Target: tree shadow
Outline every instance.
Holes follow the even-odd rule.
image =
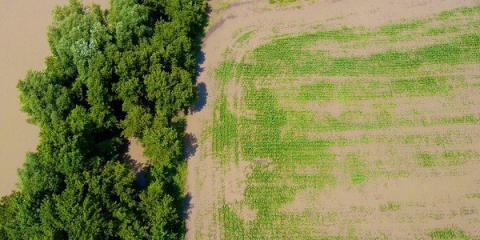
[[[182,214],[182,218],[184,219],[188,219],[189,215],[190,215],[190,211],[192,207],[191,201],[192,197],[190,193],[187,193],[183,198],[182,207],[183,211]]]
[[[205,59],[205,52],[204,54],[203,50],[200,50],[197,56],[197,63],[196,70],[196,74],[197,78],[204,70],[204,67],[200,66],[204,63]]]
[[[194,134],[188,133],[184,138],[184,159],[188,159],[193,156],[194,156],[197,150],[198,146],[198,142],[197,138]]]
[[[148,183],[147,168],[144,163],[139,162],[134,159],[127,153],[125,153],[122,159],[122,160],[127,166],[135,171],[137,185],[141,188],[147,187]]]
[[[206,85],[205,83],[201,82],[196,87],[197,94],[197,98],[196,101],[191,109],[192,114],[193,113],[201,111],[205,106],[207,103],[207,99],[208,95]]]
[[[192,113],[201,111],[206,104],[207,100],[208,93],[207,92],[206,84],[202,82],[196,84],[195,90],[196,90],[197,97],[195,101],[190,109],[191,114]],[[205,53],[201,50],[200,50],[197,56],[196,76],[197,80],[199,76],[205,69],[202,66],[205,60]]]

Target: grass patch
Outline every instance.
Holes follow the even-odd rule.
[[[467,198],[474,199],[480,199],[480,193],[470,193],[472,194],[467,194]]]
[[[243,239],[246,233],[244,225],[244,220],[239,217],[227,204],[224,204],[224,205],[220,207],[218,215],[219,215],[220,221],[223,226],[223,231],[224,239]]]
[[[427,30],[427,34],[431,36],[435,36],[450,33],[455,33],[460,31],[460,29],[458,27],[454,26],[449,26],[445,27],[433,27]]]
[[[366,171],[367,167],[366,163],[359,158],[361,157],[356,154],[349,154],[347,157],[347,167],[348,169],[351,173],[351,180],[353,184],[359,184],[363,183],[367,181],[367,175]]]
[[[391,35],[396,35],[406,31],[409,31],[417,29],[421,27],[425,24],[425,22],[420,20],[417,20],[417,21],[398,23],[387,25],[380,28],[380,33]]]
[[[238,126],[238,118],[232,113],[227,109],[227,101],[226,97],[224,97],[218,101],[215,108],[215,114],[213,120],[214,124],[212,130],[213,138],[213,152],[217,158],[221,159],[225,162],[229,160],[233,157],[237,156],[236,151],[237,148],[230,146],[235,146],[238,134],[237,132]]]
[[[310,85],[302,85],[299,90],[298,99],[302,101],[330,101],[334,100],[346,102],[353,101],[375,99],[381,98],[388,99],[405,96],[407,97],[420,96],[426,96],[445,95],[451,93],[453,86],[452,80],[444,77],[437,77],[430,76],[426,77],[385,81],[375,80],[368,81],[362,80],[355,80],[338,83],[324,81]]]
[[[417,154],[417,159],[420,166],[428,168],[432,167],[443,166],[457,166],[465,163],[466,161],[478,158],[480,155],[480,153],[473,151],[445,151],[442,153],[425,153],[425,152]]]
[[[417,155],[417,157],[419,161],[420,166],[425,167],[432,167],[436,165],[436,163],[434,155],[426,153],[421,153]]]
[[[237,42],[241,44],[246,42],[251,39],[251,38],[255,32],[255,30],[251,30],[251,31],[246,32],[241,35],[237,40]]]
[[[269,0],[269,3],[272,4],[286,4],[293,3],[297,2],[297,0]]]
[[[430,238],[431,236],[432,240],[467,240],[471,239],[466,233],[461,230],[460,230],[453,228],[447,228],[445,229],[441,229],[433,231],[430,234]]]
[[[387,202],[387,203],[380,205],[379,209],[380,209],[381,212],[393,211],[397,211],[400,210],[400,204],[395,202]]]
[[[479,14],[480,12],[480,6],[475,6],[473,7],[464,7],[451,10],[444,11],[440,13],[437,17],[439,19],[444,21],[451,20],[453,19],[451,18],[456,18],[464,16],[474,16]]]
[[[232,79],[233,79],[236,65],[234,61],[232,60],[228,60],[230,61],[226,61],[223,63],[216,69],[215,74],[215,78],[221,82],[223,84],[229,83],[227,82]]]

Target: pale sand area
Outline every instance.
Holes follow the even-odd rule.
[[[0,116],[0,196],[8,194],[16,188],[17,178],[17,169],[22,166],[26,153],[35,149],[38,139],[38,128],[26,122],[26,115],[20,111],[20,106],[16,86],[18,81],[25,77],[27,71],[31,69],[40,70],[44,65],[44,58],[49,55],[49,51],[47,39],[47,28],[51,21],[51,13],[55,6],[68,3],[68,0],[0,0],[0,29],[1,33],[0,40],[0,106],[1,111]],[[96,3],[105,8],[108,4],[108,0],[83,0],[87,4]]]

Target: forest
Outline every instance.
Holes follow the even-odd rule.
[[[111,0],[109,10],[102,10],[98,5],[84,6],[77,0],[71,0],[67,6],[57,7],[53,14],[53,21],[48,31],[48,38],[51,54],[45,61],[45,68],[41,71],[30,71],[18,85],[22,110],[28,114],[29,121],[40,128],[40,141],[35,152],[27,154],[24,166],[19,171],[19,183],[18,190],[0,200],[0,239],[182,239],[185,233],[183,216],[184,188],[182,166],[184,162],[182,140],[185,134],[185,120],[181,113],[187,111],[197,98],[195,83],[197,72],[197,58],[207,16],[207,5],[205,0]],[[133,137],[139,139],[150,162],[142,170],[145,177],[140,181],[136,170],[128,156],[128,139]]]

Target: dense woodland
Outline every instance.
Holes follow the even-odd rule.
[[[108,10],[101,10],[98,6],[84,7],[76,0],[71,0],[69,5],[56,8],[48,34],[51,56],[46,59],[44,71],[31,71],[18,85],[23,110],[29,115],[29,120],[40,128],[40,142],[36,151],[27,155],[24,166],[19,172],[20,181],[18,190],[0,201],[0,239],[178,239],[183,237],[185,231],[182,216],[183,185],[182,178],[182,140],[184,136],[185,120],[178,113],[189,108],[196,99],[195,82],[197,58],[200,40],[206,17],[206,0],[112,0]],[[128,159],[128,140],[131,136],[140,139],[150,163],[144,170],[146,181],[139,181],[134,167]]]

